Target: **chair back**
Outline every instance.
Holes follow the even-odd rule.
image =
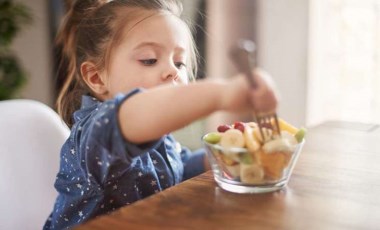
[[[48,216],[52,210],[57,194],[54,187],[54,183],[59,167],[60,150],[63,144],[69,135],[69,130],[54,110],[42,103],[32,100],[16,99],[12,100],[0,101],[0,229],[41,229]]]

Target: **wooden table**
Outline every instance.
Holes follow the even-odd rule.
[[[322,125],[309,129],[306,144],[295,168],[291,180],[285,189],[273,193],[250,195],[235,194],[221,190],[214,181],[210,171],[150,197],[118,210],[110,215],[100,217],[81,226],[77,229],[218,229],[348,229],[380,229],[380,127],[376,125],[370,125],[336,122],[329,122]]]

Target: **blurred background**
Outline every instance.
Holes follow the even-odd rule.
[[[201,54],[198,78],[228,78],[237,73],[228,56],[228,51],[238,38],[254,39],[257,45],[257,64],[272,75],[280,92],[281,100],[278,115],[296,126],[310,127],[324,122],[340,120],[355,123],[380,124],[380,0],[257,0],[183,0],[184,8],[184,18],[194,26],[194,34]],[[22,4],[29,9],[33,19],[22,28],[10,45],[10,49],[17,57],[26,77],[26,82],[10,97],[32,99],[40,101],[54,108],[56,96],[61,83],[55,74],[56,64],[54,42],[54,37],[65,8],[64,0],[14,0],[13,2]],[[237,114],[216,113],[175,133],[179,141],[193,149],[200,147],[200,138],[205,132],[216,129],[219,124],[250,119]],[[0,71],[0,85],[5,73]],[[4,14],[0,18],[4,20]]]

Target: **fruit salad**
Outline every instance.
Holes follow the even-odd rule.
[[[278,122],[281,131],[281,135],[271,135],[271,130],[268,128],[265,133],[266,135],[262,136],[256,123],[252,122],[236,122],[230,125],[220,125],[215,132],[208,133],[203,138],[210,155],[209,159],[214,171],[221,173],[223,178],[247,184],[258,184],[275,183],[283,179],[290,167],[295,155],[296,149],[303,140],[306,133],[304,128],[297,128],[280,118]]]

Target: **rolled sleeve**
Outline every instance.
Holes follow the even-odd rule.
[[[200,174],[204,172],[205,171],[204,164],[205,150],[203,149],[199,149],[193,152],[186,148],[183,148],[181,152],[181,156],[184,166],[184,170],[183,181],[184,181]]]

